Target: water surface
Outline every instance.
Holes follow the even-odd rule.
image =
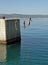
[[[44,64],[48,65],[48,18],[44,18],[46,19],[42,18],[41,19],[39,18],[33,18],[30,26],[28,26],[28,19],[24,19],[23,18],[20,22],[22,23],[20,23],[21,27],[21,43],[17,43],[14,45],[10,45],[6,46],[4,45],[0,45],[0,57],[1,55],[0,60],[0,65],[14,65],[12,64],[17,65],[46,65]],[[25,20],[26,22],[26,28],[23,27],[23,21]]]

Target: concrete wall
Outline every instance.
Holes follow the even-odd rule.
[[[0,19],[0,40],[4,40],[2,41],[6,40],[6,36],[5,25],[5,20],[4,19]]]
[[[5,23],[6,23],[5,28],[6,26],[6,39],[12,39],[20,36],[20,21],[18,20],[6,20]],[[16,22],[17,22],[17,23],[16,24]]]
[[[20,39],[20,20],[18,19],[7,19],[9,20],[4,19],[0,19],[0,43],[3,43],[1,42],[6,43],[8,41],[13,41],[15,38],[15,40]]]

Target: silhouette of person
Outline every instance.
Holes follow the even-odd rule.
[[[24,30],[26,27],[25,22],[24,20],[23,26],[24,24]]]
[[[28,25],[30,25],[31,21],[32,21],[30,17],[29,20]]]
[[[30,20],[28,24],[29,26],[30,24]]]
[[[18,29],[18,21],[16,20],[15,23],[15,27],[17,31]]]

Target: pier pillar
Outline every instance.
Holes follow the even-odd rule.
[[[3,17],[3,19],[0,19],[0,44],[4,44],[11,43],[17,41],[15,42],[20,42],[21,38],[20,27],[20,19],[18,19],[14,18],[16,19],[9,18],[11,19]]]

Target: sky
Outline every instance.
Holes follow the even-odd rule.
[[[0,0],[0,14],[10,14],[14,13],[19,14],[32,14],[30,15],[35,14],[43,14],[48,15],[48,0]]]

